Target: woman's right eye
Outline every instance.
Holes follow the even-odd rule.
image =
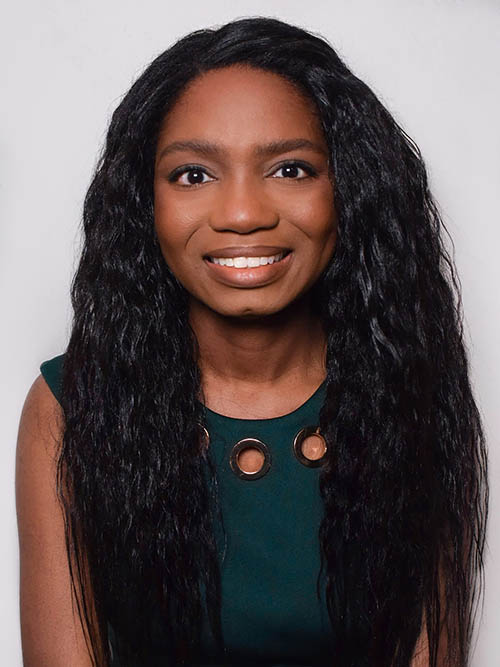
[[[214,179],[208,175],[204,168],[193,166],[186,166],[176,169],[169,177],[169,182],[178,184],[189,187],[203,184],[209,182]]]

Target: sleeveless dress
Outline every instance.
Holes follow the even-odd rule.
[[[237,419],[221,415],[205,408],[205,426],[209,434],[211,453],[216,465],[219,500],[223,518],[226,540],[220,545],[222,593],[222,627],[227,653],[218,657],[207,632],[203,632],[203,665],[213,665],[286,667],[297,666],[309,667],[332,664],[333,633],[327,612],[324,594],[317,596],[317,582],[320,569],[320,557],[318,531],[322,515],[322,502],[319,494],[318,479],[321,468],[305,467],[294,454],[293,442],[297,433],[305,426],[317,426],[320,409],[325,397],[325,381],[307,401],[295,410],[283,416],[267,419]],[[271,464],[267,474],[257,479],[243,479],[236,474],[230,464],[231,451],[236,442],[249,437],[256,438],[266,444],[271,456]],[[59,398],[63,354],[41,364],[40,370],[55,397]],[[324,581],[320,581],[320,591],[324,593]],[[153,665],[164,664],[156,658]]]

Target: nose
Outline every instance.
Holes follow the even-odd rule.
[[[228,179],[219,190],[217,199],[212,209],[210,222],[213,229],[217,231],[231,231],[242,234],[247,234],[262,229],[271,229],[279,223],[279,214],[277,209],[266,194],[264,188],[251,179]]]

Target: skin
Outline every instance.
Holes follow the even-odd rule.
[[[329,169],[326,146],[313,104],[290,84],[276,75],[241,67],[232,67],[203,75],[186,89],[165,120],[159,138],[155,172],[155,225],[162,251],[169,266],[190,293],[190,321],[199,343],[204,402],[213,410],[235,417],[266,418],[292,411],[312,394],[325,377],[325,334],[310,308],[308,292],[330,260],[335,247],[337,223],[334,208],[334,185]],[[92,664],[74,605],[64,540],[64,521],[56,493],[56,458],[64,434],[61,408],[42,377],[38,376],[28,393],[22,413],[17,446],[16,491],[20,553],[20,601],[24,667],[88,667]],[[293,251],[285,271],[269,271],[269,279],[256,284],[236,285],[223,279],[202,259],[209,250],[222,247],[259,244],[285,246]],[[174,168],[194,162],[210,175],[194,186],[168,180]],[[197,139],[217,143],[224,151],[216,155],[191,150],[164,152],[173,142]],[[313,143],[317,149],[303,147],[262,156],[255,149],[270,142],[301,138]],[[316,176],[302,179],[303,171],[278,171],[284,161],[299,160],[313,166]],[[425,634],[421,635],[411,667],[424,667],[429,664]]]
[[[233,417],[265,418],[287,413],[305,401],[325,378],[325,334],[310,308],[308,292],[327,265],[335,248],[337,224],[332,176],[329,169],[328,149],[313,103],[288,82],[275,74],[242,66],[235,66],[206,73],[189,85],[163,123],[157,147],[155,178],[155,225],[162,252],[171,269],[190,294],[190,321],[199,343],[204,403],[214,410]],[[225,282],[203,257],[212,250],[225,247],[280,246],[291,250],[285,269],[256,286],[250,281],[235,285]],[[262,148],[274,142],[290,142],[299,140],[310,145],[263,154]],[[195,141],[219,145],[217,154],[194,147],[175,148],[174,143]],[[179,169],[194,164],[199,169],[178,175]],[[284,164],[300,163],[305,167],[282,168]]]
[[[16,498],[19,540],[20,566],[20,599],[21,629],[24,667],[91,667],[92,663],[87,650],[81,626],[73,609],[70,579],[65,549],[63,516],[56,496],[56,465],[57,453],[62,436],[62,413],[59,405],[42,376],[38,376],[28,393],[22,413],[18,437],[16,465]]]

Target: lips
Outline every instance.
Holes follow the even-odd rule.
[[[247,288],[262,287],[278,280],[288,271],[293,255],[292,251],[284,248],[265,246],[236,247],[216,249],[210,252],[220,259],[224,258],[230,261],[232,266],[213,262],[210,255],[205,256],[205,264],[210,276],[218,282],[230,287]],[[238,258],[243,259],[261,257],[281,253],[285,253],[279,261],[257,266],[239,266]]]

